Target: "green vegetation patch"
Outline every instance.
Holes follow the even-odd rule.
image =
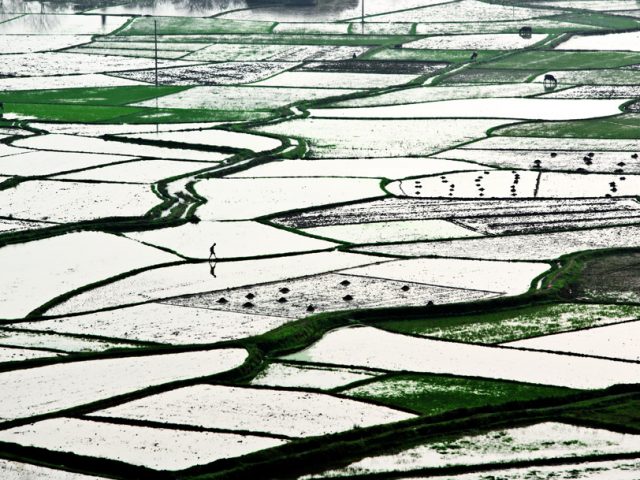
[[[410,42],[418,39],[419,37],[407,35],[379,35],[375,34],[369,35],[345,34],[341,35],[323,34],[288,34],[283,33],[273,34],[266,33],[244,34],[224,33],[226,34],[176,34],[158,35],[159,49],[171,50],[171,45],[177,45],[181,43],[226,44],[281,45],[363,46],[392,45]],[[105,39],[121,42],[129,41],[139,43],[154,42],[154,34],[133,34],[125,36],[110,36]]]
[[[151,99],[183,91],[190,87],[174,86],[143,86],[104,87],[43,90],[32,90],[0,92],[0,101],[5,103],[36,104],[63,104],[86,105],[103,105],[120,106]]]
[[[251,121],[267,119],[273,116],[272,112],[265,111],[245,110],[224,110],[200,109],[140,108],[125,117],[119,118],[119,122],[136,124],[159,123],[180,123],[221,122]]]
[[[122,87],[82,88],[45,90],[15,91],[0,93],[0,101],[4,102],[5,112],[50,121],[94,123],[116,122],[121,123],[165,123],[260,120],[271,117],[274,113],[267,111],[208,109],[194,109],[135,107],[126,105],[180,92],[191,87],[177,86],[128,86]]]
[[[433,50],[405,48],[400,49],[392,48],[375,50],[360,57],[361,59],[376,60],[405,61],[445,62],[450,63],[462,63],[471,61],[471,56],[472,52],[468,50]],[[488,59],[496,55],[502,54],[505,52],[491,51],[478,51],[478,60]]]
[[[441,317],[424,319],[387,321],[375,324],[376,326],[394,332],[434,337],[457,341],[490,344],[508,342],[538,336],[575,330],[618,321],[640,318],[640,307],[621,305],[567,304],[546,304],[479,314]],[[637,260],[640,264],[640,255]]]
[[[341,393],[360,399],[371,400],[397,407],[408,409],[427,415],[435,415],[458,409],[491,406],[520,401],[526,401],[552,397],[559,397],[577,393],[576,390],[505,381],[423,374],[404,374],[389,377],[354,387]]]
[[[214,34],[237,33],[241,34],[246,33],[270,33],[276,22],[247,21],[235,20],[227,20],[212,18],[170,17],[160,17],[154,18],[138,17],[116,34],[121,36],[132,35],[154,35],[156,25],[158,35],[187,34]]]
[[[596,12],[586,12],[582,13],[571,13],[548,17],[545,18],[548,20],[553,20],[561,22],[569,22],[603,28],[610,30],[621,30],[634,29],[640,27],[640,22],[633,18]]]
[[[505,83],[522,83],[527,82],[544,72],[540,70],[517,70],[479,68],[475,67],[465,69],[453,75],[446,77],[442,83],[452,84],[467,83],[492,83],[496,84]]]
[[[50,104],[34,104],[4,103],[4,113],[12,113],[20,116],[36,118],[40,120],[51,121],[92,123],[107,122],[126,115],[131,115],[139,112],[145,109],[134,107],[110,106],[80,105]]]
[[[549,137],[570,138],[613,139],[640,139],[640,114],[632,113],[596,119],[571,121],[545,122],[533,122],[499,128],[493,132],[494,135],[509,136]]]
[[[595,68],[599,69],[608,68],[615,68],[640,63],[640,52],[620,52],[602,51],[594,52],[586,51],[582,52],[553,50],[527,50],[478,65],[478,68],[493,69],[514,69],[537,70],[574,70]]]
[[[575,405],[569,414],[564,415],[566,418],[598,425],[621,428],[627,431],[640,433],[640,394],[635,393],[620,397],[613,400],[603,401],[598,399],[581,402]]]

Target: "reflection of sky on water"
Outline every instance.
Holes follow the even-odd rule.
[[[92,13],[97,13],[135,15],[178,16],[209,16],[232,10],[247,8],[247,0],[136,0],[123,5],[119,5],[92,10]]]
[[[300,0],[294,4],[285,4],[277,6],[260,6],[260,1],[250,1],[252,10],[243,15],[243,11],[233,15],[234,18],[241,18],[259,20],[268,20],[285,22],[288,21],[305,21],[309,22],[318,21],[328,21],[358,17],[361,15],[361,0],[316,0],[315,2]],[[393,5],[392,1],[388,4]]]
[[[118,0],[82,0],[60,1],[20,0],[0,0],[0,12],[21,13],[77,13],[88,9],[106,5],[118,3]]]
[[[126,21],[126,17],[113,17],[97,15],[79,15],[33,14],[23,16],[0,24],[0,34],[102,34],[110,32],[116,29]]]
[[[60,1],[20,0],[0,0],[0,13],[69,13],[86,12],[119,15],[197,16],[205,17],[240,10],[245,11],[231,14],[235,18],[249,18],[257,20],[282,21],[327,21],[357,17],[360,15],[360,0],[286,0],[282,1],[266,0],[132,0],[123,4],[122,0],[82,0]]]

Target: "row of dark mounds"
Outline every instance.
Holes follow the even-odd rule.
[[[256,298],[256,294],[251,292],[245,295],[246,302],[241,306],[244,308],[249,309],[257,306],[251,301]],[[226,297],[221,297],[215,302],[221,305],[226,305],[231,302]],[[354,300],[354,296],[350,294],[347,294],[342,297],[342,301],[349,302]],[[283,287],[278,290],[278,293],[285,295],[291,292],[288,287]],[[310,303],[306,308],[306,311],[310,313],[316,311],[317,307]],[[281,296],[275,301],[283,304],[289,301],[286,296]],[[346,279],[340,282],[340,285],[346,288],[352,283]],[[404,292],[408,292],[411,288],[407,285],[404,285],[399,289]],[[435,303],[429,300],[428,305],[431,306]]]

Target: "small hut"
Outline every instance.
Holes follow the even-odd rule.
[[[550,91],[555,89],[557,87],[558,83],[557,79],[552,75],[547,73],[544,77],[543,84],[546,91]]]
[[[524,39],[531,39],[533,34],[532,27],[528,26],[523,26],[519,31],[519,36]]]

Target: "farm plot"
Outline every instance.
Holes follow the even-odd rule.
[[[376,379],[339,392],[358,399],[377,401],[387,405],[413,410],[425,415],[436,415],[449,411],[464,408],[475,408],[490,405],[497,405],[519,401],[524,401],[575,394],[575,390],[509,382],[437,375],[417,374],[399,374]]]
[[[0,473],[6,480],[20,480],[25,477],[31,480],[100,480],[100,477],[89,476],[81,474],[39,466],[13,461],[0,459]]]
[[[526,344],[528,338],[543,336],[631,321],[640,318],[640,308],[632,306],[614,305],[570,304],[568,303],[527,307],[508,310],[468,315],[412,320],[394,320],[376,324],[381,328],[395,332],[470,343],[492,344],[515,341],[512,345],[517,346],[519,340],[523,340],[522,345]]]
[[[505,98],[492,98],[488,99],[465,99],[371,107],[347,108],[315,109],[310,110],[312,117],[361,118],[505,118],[539,120],[566,120],[603,117],[620,113],[621,100],[559,99],[549,99],[529,98],[525,99]]]
[[[148,124],[90,124],[68,123],[49,123],[31,122],[28,124],[40,130],[54,134],[77,135],[87,137],[100,137],[104,135],[113,135],[129,133],[142,133],[207,129],[219,126],[221,122],[174,123]]]
[[[161,202],[148,185],[104,184],[59,181],[31,180],[19,184],[13,188],[0,191],[0,215],[4,217],[13,217],[24,220],[42,221],[66,223],[103,218],[126,217],[140,217]]]
[[[262,315],[249,312],[239,313],[221,310],[200,308],[192,308],[164,303],[148,303],[120,309],[103,311],[90,314],[41,321],[25,322],[10,325],[17,335],[27,335],[17,329],[26,329],[43,332],[79,335],[92,335],[107,338],[173,344],[207,344],[230,340],[235,340],[262,334],[293,320],[288,318]]]
[[[561,86],[572,85],[592,85],[597,86],[601,85],[630,86],[638,85],[640,81],[640,71],[635,69],[609,68],[603,68],[590,70],[586,69],[570,70],[560,70],[561,66],[558,69],[547,73],[553,75]],[[538,83],[543,83],[543,75],[538,75],[532,81]],[[634,62],[638,62],[637,58]]]
[[[294,354],[288,355],[283,359],[344,366],[376,368],[391,371],[459,375],[583,389],[597,389],[621,383],[636,383],[640,375],[640,365],[618,361],[572,356],[560,354],[456,343],[408,336],[386,332],[370,327],[354,327],[332,331],[310,347]],[[598,377],[593,375],[592,371],[599,371]]]
[[[497,292],[476,289],[470,290],[458,287],[451,288],[439,285],[425,284],[419,281],[399,280],[353,275],[347,271],[342,274],[331,274],[311,276],[296,279],[211,292],[203,294],[165,300],[168,303],[187,307],[206,308],[214,308],[228,311],[251,312],[262,315],[297,318],[323,312],[343,310],[400,306],[424,306],[430,303],[439,304],[463,302],[498,296]]]
[[[42,41],[42,36],[38,35],[8,35],[0,34],[0,50],[3,54],[16,53],[42,52],[67,48],[75,45],[87,43],[91,41],[91,35],[47,35],[45,45]]]
[[[0,374],[0,379],[5,387],[0,393],[2,400],[0,411],[0,419],[5,420],[17,419],[66,409],[149,387],[174,381],[212,375],[241,366],[248,355],[244,349],[223,349],[206,351],[144,356],[124,357],[113,359],[92,360],[55,364],[41,367],[4,372]]]
[[[551,70],[567,70],[565,71],[596,69],[611,69],[635,64],[640,61],[640,55],[636,53],[618,52],[580,52],[553,50],[529,50],[506,56],[487,62],[479,64],[477,68],[484,69],[525,69],[546,71]]]
[[[386,22],[377,23],[373,22],[361,23],[352,22],[350,25],[350,31],[353,33],[357,32],[366,35],[410,35],[414,24],[408,23],[396,23],[394,24]]]
[[[240,258],[300,252],[333,248],[337,244],[299,235],[288,231],[249,221],[219,222],[202,221],[196,224],[189,223],[175,228],[130,233],[125,234],[130,238],[149,244],[166,248],[192,258],[208,259],[211,255],[210,248],[215,242],[215,254],[218,259]]]
[[[90,154],[86,154],[52,151],[38,151],[26,150],[25,153],[20,153],[13,155],[0,158],[0,173],[4,175],[32,176],[45,175],[49,175],[61,172],[84,169],[132,160],[136,158],[117,155]]]
[[[116,165],[104,166],[78,172],[56,175],[50,178],[57,179],[84,181],[88,181],[136,183],[154,183],[166,178],[182,175],[201,170],[211,168],[216,165],[209,162],[197,162],[162,160],[143,160],[123,163]]]
[[[142,82],[100,74],[72,74],[74,75],[7,78],[0,78],[0,91],[32,90],[38,88],[43,89],[75,88],[92,87],[108,87],[141,85]]]
[[[546,0],[544,1],[538,1],[530,2],[533,6],[541,7],[550,6],[558,8],[585,9],[599,11],[608,11],[629,10],[637,7],[637,3],[632,0],[582,0],[578,1],[556,0]]]
[[[384,199],[367,201],[282,215],[271,220],[276,223],[291,228],[310,228],[376,222],[411,220],[454,220],[459,224],[469,225],[483,233],[492,233],[493,224],[488,222],[500,222],[503,218],[507,224],[510,218],[525,217],[520,228],[527,229],[550,220],[555,216],[562,219],[573,215],[602,214],[609,212],[619,212],[619,217],[625,217],[625,212],[634,217],[639,204],[633,199],[540,199],[504,200],[486,199],[481,202],[466,200],[398,198],[389,197]]]
[[[492,470],[491,474],[503,480],[527,480],[534,478],[541,480],[553,480],[559,478],[578,478],[582,480],[608,480],[613,474],[617,480],[634,480],[640,470],[640,462],[633,460],[621,460],[606,462],[586,462],[578,464],[571,463],[564,465],[545,466],[500,470]],[[486,480],[486,473],[473,473],[451,476],[448,480]]]
[[[465,35],[446,35],[427,37],[404,45],[408,48],[426,49],[483,50],[512,50],[526,48],[540,42],[546,38],[546,34],[535,34],[528,38],[523,38],[517,34],[469,34]]]
[[[563,138],[626,139],[637,139],[640,131],[640,113],[626,113],[624,114],[604,118],[559,122],[535,122],[506,126],[498,130],[496,134],[507,136],[537,136]]]
[[[553,173],[542,173],[540,176],[539,186],[537,194],[541,197],[580,197],[623,196],[634,197],[640,190],[640,178],[636,175],[626,175],[621,167],[616,175],[600,174],[571,174],[555,172]]]
[[[0,345],[4,345],[16,347],[34,348],[35,349],[39,348],[59,351],[64,352],[98,352],[113,349],[117,349],[136,348],[136,345],[111,341],[98,340],[91,338],[85,338],[51,333],[31,332],[6,329],[0,331]],[[94,332],[86,332],[91,334]]]
[[[418,120],[372,120],[307,118],[293,120],[274,125],[259,127],[258,131],[303,137],[310,142],[309,158],[360,158],[424,156],[485,136],[487,130],[502,124],[505,120],[456,120],[440,119]]]
[[[638,301],[640,291],[636,267],[639,256],[635,253],[613,254],[588,260],[575,285],[575,295],[592,299],[598,299],[602,301],[625,302],[634,302]]]
[[[539,179],[540,173],[525,170],[519,171],[506,171],[502,170],[485,172],[476,170],[468,172],[454,172],[447,174],[430,176],[392,182],[385,187],[387,191],[397,196],[440,198],[519,198],[531,198],[544,195],[538,193]],[[561,195],[545,195],[549,197]]]
[[[276,62],[223,62],[210,64],[172,68],[164,68],[158,72],[159,82],[165,85],[227,85],[253,83],[259,80],[273,76],[292,67],[292,63]],[[152,83],[155,78],[155,71],[151,69],[116,73],[120,77],[143,82]]]
[[[306,45],[296,46],[279,57],[276,58],[281,61],[303,61],[317,61],[343,63],[343,61],[348,61],[355,57],[359,57],[370,49],[365,45],[360,46],[354,37],[346,37],[353,39],[352,42],[346,41],[344,46],[338,42],[333,46],[330,41],[326,46],[318,39],[318,45]],[[302,37],[300,43],[306,43]],[[304,63],[302,66],[295,68],[303,68]]]
[[[328,34],[345,35],[349,33],[350,28],[350,24],[346,23],[316,23],[310,22],[290,23],[282,22],[277,24],[272,33],[281,34],[279,33],[298,34]]]
[[[569,459],[573,457],[591,455],[605,455],[611,453],[636,452],[639,439],[637,435],[616,433],[605,430],[577,426],[556,422],[546,422],[529,426],[510,429],[497,430],[482,434],[464,436],[458,439],[423,445],[389,454],[365,458],[339,470],[327,471],[324,475],[338,477],[350,475],[405,471],[422,468],[438,468],[457,465],[483,465],[495,463],[564,458]]]
[[[126,57],[139,58],[147,58],[154,59],[156,55],[154,50],[144,49],[137,50],[130,48],[125,49],[111,48],[83,48],[79,47],[66,50],[66,52],[71,53],[87,55],[105,55]],[[190,51],[186,50],[182,51],[176,50],[160,50],[159,48],[157,55],[159,59],[168,60],[180,59],[190,54]]]
[[[26,446],[32,446],[60,452],[68,452],[84,456],[110,459],[160,470],[180,470],[196,465],[209,463],[224,458],[231,458],[255,451],[280,445],[284,440],[260,436],[200,431],[189,431],[117,424],[65,417],[46,420],[29,425],[18,427],[0,432],[0,440]]]
[[[406,158],[397,157],[393,158],[369,158],[356,160],[342,159],[312,160],[287,160],[272,162],[256,166],[247,170],[228,175],[227,178],[317,177],[347,177],[370,178],[387,178],[391,179],[408,177],[420,174],[424,175],[467,170],[475,165],[464,162],[431,158],[418,158],[414,157]]]
[[[548,265],[541,263],[526,263],[447,259],[428,258],[420,259],[399,260],[349,269],[342,272],[351,275],[419,283],[471,290],[488,290],[492,292],[512,295],[526,292],[534,278],[548,269]],[[441,242],[432,242],[437,245]]]
[[[358,247],[356,251],[411,256],[436,256],[504,260],[537,260],[554,259],[567,254],[587,250],[594,250],[612,248],[628,248],[637,246],[635,237],[639,232],[640,227],[631,226],[627,227],[601,228],[596,229],[536,234],[515,235],[477,239],[446,240],[435,242],[392,244],[384,246]]]
[[[622,151],[608,151],[570,150],[558,151],[550,150],[508,149],[458,148],[435,155],[434,158],[448,159],[467,162],[472,162],[495,168],[574,172],[633,174],[640,173],[640,163],[634,156],[636,152]],[[482,147],[482,142],[476,145]]]
[[[165,17],[156,18],[158,35],[171,35],[224,34],[263,33],[269,33],[275,22],[247,21],[242,21],[214,18]],[[146,17],[138,17],[117,33],[118,36],[145,35],[154,35],[155,27],[154,19]]]
[[[636,321],[615,325],[603,326],[575,332],[562,333],[522,340],[504,344],[504,346],[537,350],[574,353],[584,355],[636,361],[640,361],[640,354],[635,343],[640,327],[640,322]]]
[[[586,36],[578,35],[574,35],[568,40],[557,46],[556,49],[561,50],[586,50],[590,51],[599,50],[614,51],[618,50],[639,52],[638,44],[640,39],[640,32],[626,32],[624,33],[613,33],[602,35],[592,35]]]
[[[398,196],[442,198],[506,198],[510,197],[529,198],[537,197],[544,198],[585,198],[608,197],[633,197],[640,189],[637,175],[627,175],[622,168],[617,168],[615,174],[588,173],[534,172],[525,170],[483,172],[455,172],[438,176],[420,177],[410,180],[401,180],[388,184],[385,188],[391,193]]]
[[[78,53],[50,52],[43,53],[29,53],[4,56],[0,71],[0,75],[18,77],[40,77],[54,75],[88,74],[106,72],[119,72],[137,69],[152,68],[154,60],[130,57],[124,57],[112,55],[91,55]],[[159,60],[159,67],[163,68],[189,65],[189,63],[177,60]]]
[[[607,86],[591,85],[589,86],[579,86],[562,89],[542,95],[543,98],[589,98],[612,99],[617,98],[622,99],[635,98],[640,97],[640,87],[632,85],[613,86]]]
[[[539,85],[531,84],[516,84],[506,85],[483,85],[459,87],[452,86],[444,87],[433,86],[405,89],[373,96],[340,101],[333,103],[331,107],[345,108],[352,107],[370,107],[379,106],[412,104],[416,103],[477,98],[512,97],[523,97],[543,93]]]
[[[63,134],[49,134],[31,137],[13,142],[15,146],[40,150],[49,150],[53,148],[57,151],[91,153],[96,153],[142,157],[159,158],[173,160],[189,160],[215,162],[223,160],[229,155],[213,151],[200,151],[181,148],[172,148],[123,142],[92,137],[85,137]]]
[[[361,61],[382,62],[391,64],[394,63],[406,64],[408,65],[413,64],[415,69],[421,65],[432,66],[440,64],[440,68],[452,64],[460,64],[472,61],[473,52],[466,50],[445,50],[429,49],[407,48],[386,48],[382,49],[372,49],[362,56]],[[500,53],[499,51],[482,51],[476,52],[477,56],[476,59],[485,60]],[[432,67],[431,72],[435,71]]]
[[[153,52],[155,51],[155,37],[150,36],[146,37],[141,37],[139,41],[130,41],[125,36],[124,41],[120,41],[123,37],[111,36],[105,37],[98,37],[98,39],[81,47],[87,49],[96,49],[100,50],[111,49],[146,50]],[[168,51],[191,52],[202,49],[206,47],[206,43],[198,42],[188,43],[190,42],[180,42],[158,41],[158,53]]]
[[[501,235],[531,233],[537,233],[591,228],[623,226],[640,223],[637,207],[635,200],[629,200],[635,204],[630,208],[620,207],[613,203],[609,206],[599,205],[600,209],[596,209],[582,213],[566,213],[533,215],[524,218],[520,215],[508,216],[500,216],[459,220],[457,223],[481,234],[494,235]]]
[[[330,72],[316,72],[297,71],[293,72],[285,72],[267,79],[254,83],[259,86],[282,87],[332,88],[353,89],[363,89],[382,88],[397,85],[405,84],[415,79],[417,75],[395,74],[381,74]]]
[[[86,35],[105,34],[117,29],[123,25],[128,21],[128,17],[123,17],[107,16],[103,17],[97,16],[91,16],[44,14],[45,15],[34,14],[17,17],[7,22],[0,23],[0,34],[39,35],[47,34],[47,36],[58,35],[66,35],[70,33],[77,35],[81,34]]]
[[[48,310],[48,314],[63,315],[133,304],[183,295],[190,295],[238,287],[313,275],[376,262],[380,258],[371,256],[337,252],[323,252],[253,260],[248,260],[229,262],[221,262],[213,266],[206,263],[188,264],[152,269],[78,295]]]
[[[510,33],[517,33],[524,22],[517,20],[501,20],[503,21],[477,22],[433,23],[420,23],[416,24],[416,35],[469,34],[487,34]],[[574,23],[570,21],[563,21],[563,16],[553,16],[551,17],[531,19],[527,20],[526,25],[531,26],[534,31],[547,33],[595,30],[600,28],[594,25],[590,25]]]
[[[502,149],[507,150],[511,149],[522,150],[549,150],[557,152],[566,151],[585,151],[589,152],[610,151],[624,151],[635,152],[639,149],[637,141],[629,139],[599,139],[581,138],[523,137],[510,136],[508,137],[493,136],[469,144],[460,146],[459,148],[482,149]]]
[[[198,216],[204,220],[230,220],[251,219],[264,215],[283,211],[380,196],[384,195],[376,179],[324,178],[320,179],[294,178],[270,179],[236,178],[230,179],[209,179],[199,182],[195,187],[199,194],[207,199],[207,203],[198,209]],[[255,202],[254,198],[261,198],[260,204]],[[287,192],[286,196],[281,195],[283,191]],[[238,194],[245,191],[247,195]]]
[[[216,385],[199,385],[191,387],[182,388],[92,413],[100,417],[136,419],[199,426],[207,428],[218,428],[299,437],[322,435],[375,425],[396,422],[413,418],[414,415],[388,408],[323,394],[262,388],[245,388]]]
[[[444,61],[425,62],[399,61],[371,60],[367,59],[358,59],[358,61],[349,60],[343,61],[324,61],[308,62],[296,68],[296,71],[313,72],[334,72],[359,74],[384,74],[423,75],[421,76],[437,73],[449,65]]]
[[[289,51],[294,49],[288,45],[262,45],[240,44],[213,44],[200,49],[196,52],[188,55],[187,59],[190,60],[212,62],[239,61],[264,61],[283,56]]]
[[[42,351],[33,349],[13,348],[15,347],[8,348],[0,346],[0,363],[11,362],[18,362],[35,359],[57,357],[63,355],[59,353],[48,351]]]
[[[476,68],[468,68],[455,72],[444,78],[441,84],[445,85],[486,84],[501,84],[524,83],[529,83],[535,78],[544,73],[540,70],[524,69],[500,69]],[[538,83],[542,84],[542,80]]]
[[[274,362],[269,364],[266,369],[259,373],[251,382],[252,385],[286,387],[296,387],[322,389],[332,389],[340,387],[356,382],[375,378],[380,374],[364,370],[342,368],[320,367],[305,365],[300,365]]]
[[[343,241],[356,244],[406,241],[435,240],[447,238],[458,238],[476,236],[481,236],[477,232],[444,220],[400,220],[389,222],[381,222],[361,223],[348,225],[330,226],[302,229],[303,232],[321,237]]]
[[[0,256],[7,271],[0,280],[0,284],[5,294],[0,301],[0,318],[22,317],[54,297],[96,281],[134,269],[175,261],[178,257],[147,246],[113,235],[95,232],[77,232],[32,242],[5,246],[0,251]]]
[[[478,22],[508,21],[529,19],[561,13],[557,10],[534,9],[494,4],[489,4],[476,0],[461,0],[452,7],[449,3],[437,4],[432,6],[376,16],[374,21],[387,22],[410,22],[431,23],[468,22],[471,18]]]
[[[292,88],[237,86],[211,86],[207,87],[195,87],[187,90],[162,97],[158,103],[165,108],[232,110],[248,110],[267,109],[280,107],[303,100],[313,100],[336,96],[351,94],[357,91],[352,89],[336,90],[305,88]],[[156,103],[155,99],[135,104],[135,106],[155,108]]]
[[[213,148],[222,148],[245,149],[260,152],[274,150],[282,146],[282,142],[274,138],[258,135],[215,129],[205,129],[207,130],[150,133],[142,134],[132,134],[120,135],[124,138],[135,140],[152,140],[159,143],[166,142],[172,142],[205,146]]]
[[[16,232],[19,231],[43,228],[50,226],[52,224],[45,222],[27,221],[23,220],[9,219],[0,219],[0,233]]]

